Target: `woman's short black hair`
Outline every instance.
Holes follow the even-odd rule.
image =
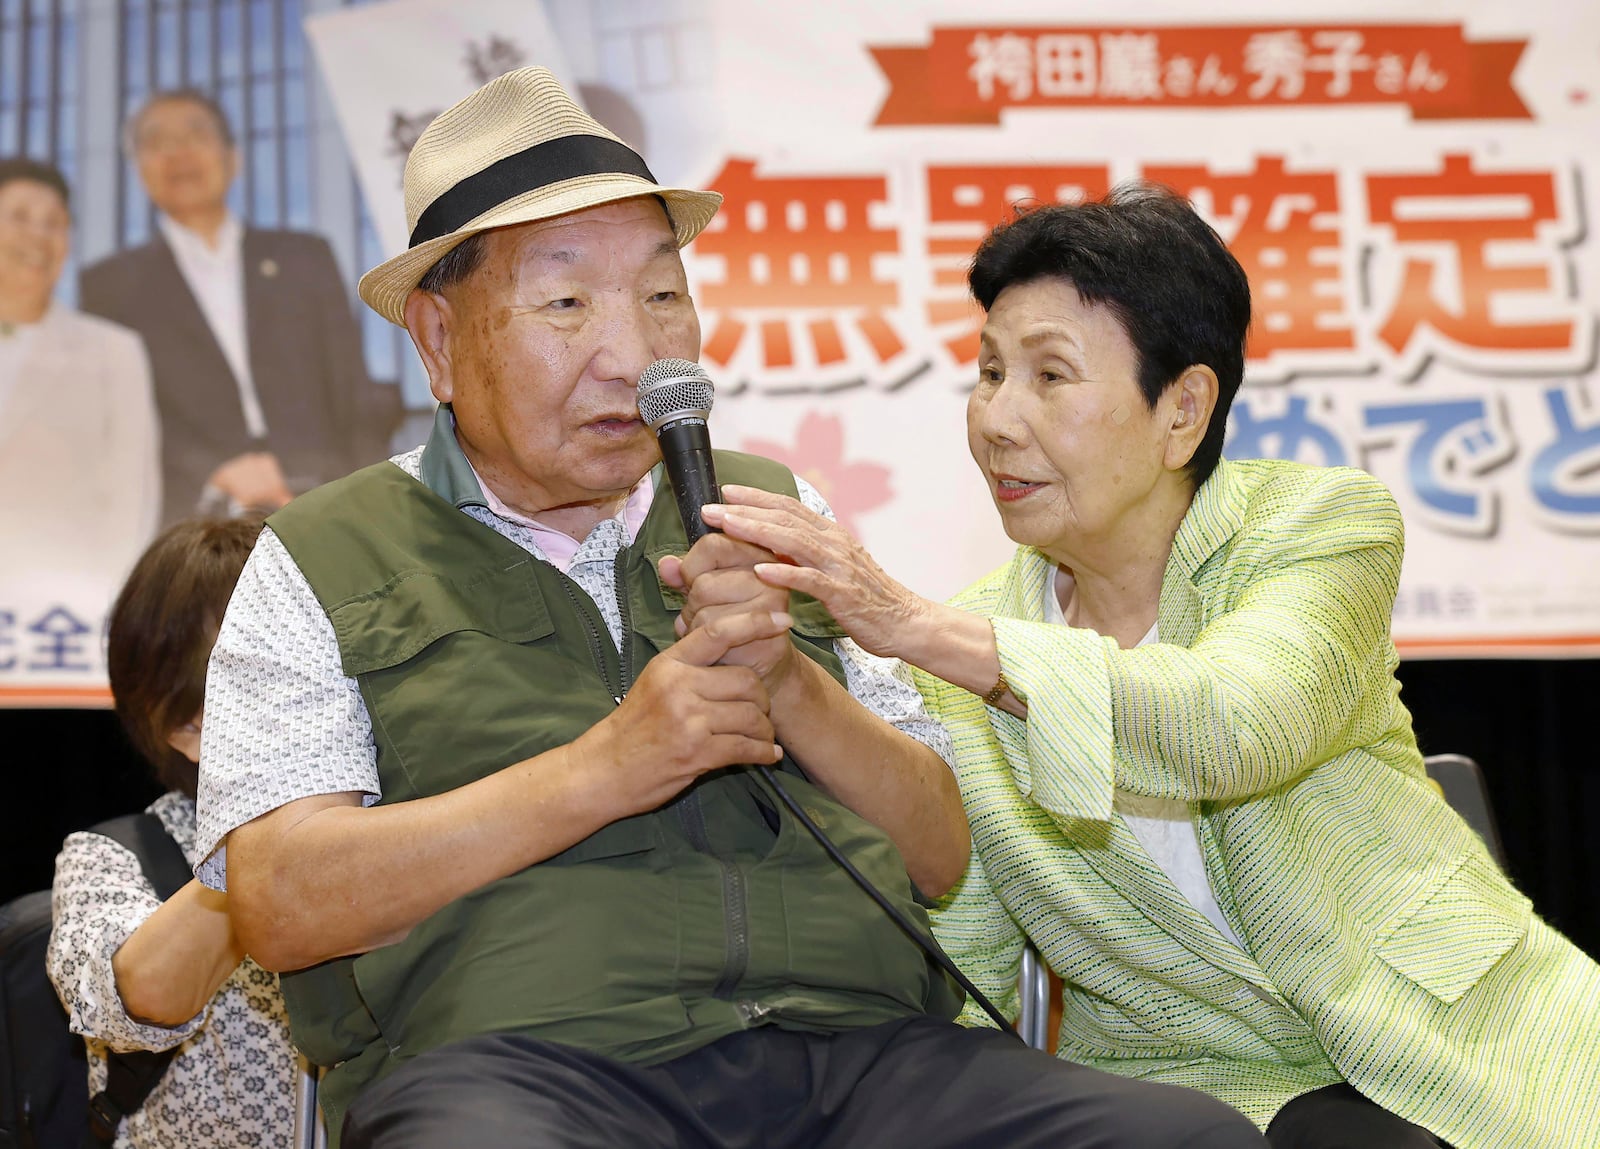
[[[62,173],[53,165],[25,157],[0,158],[0,187],[17,180],[30,180],[48,186],[58,193],[64,205],[70,208],[70,197],[68,184]]]
[[[1208,365],[1218,378],[1219,395],[1206,435],[1186,468],[1196,488],[1206,480],[1220,459],[1228,412],[1242,379],[1251,309],[1248,277],[1222,240],[1183,197],[1166,188],[1145,182],[1119,185],[1099,201],[1034,208],[995,228],[978,248],[969,272],[969,284],[976,300],[987,312],[1005,287],[1052,277],[1070,283],[1085,304],[1104,306],[1116,316],[1137,353],[1139,387],[1150,408],[1190,365]]]
[[[120,592],[110,614],[107,641],[108,675],[117,713],[129,737],[165,787],[196,795],[197,767],[169,744],[169,737],[202,710],[207,663],[225,608],[263,524],[259,517],[238,518],[193,518],[173,524],[154,540],[138,560]]]

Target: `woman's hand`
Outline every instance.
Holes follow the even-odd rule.
[[[839,525],[811,511],[795,499],[744,486],[723,486],[723,503],[702,507],[705,521],[732,538],[770,550],[781,561],[756,563],[752,570],[763,583],[805,593],[821,601],[856,643],[872,654],[899,659],[984,698],[994,690],[1001,670],[995,635],[988,618],[923,598],[888,576],[865,549]],[[1026,717],[1026,704],[1007,689],[993,704],[1015,715]]]
[[[723,504],[709,504],[701,510],[706,522],[732,538],[762,547],[776,555],[780,561],[756,563],[753,572],[765,584],[805,593],[821,601],[837,621],[862,648],[884,657],[900,657],[909,635],[928,622],[931,604],[887,575],[866,550],[839,525],[811,511],[796,499],[750,487],[731,485],[722,488]]]

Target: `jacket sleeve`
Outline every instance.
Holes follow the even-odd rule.
[[[1326,472],[1290,511],[1245,525],[1206,596],[1207,619],[1190,647],[1161,642],[1126,650],[1089,630],[996,618],[1000,662],[1015,693],[1029,704],[1027,721],[995,712],[991,719],[1020,786],[1056,817],[1109,818],[1115,790],[1178,800],[1235,800],[1279,787],[1345,748],[1381,737],[1392,713],[1394,685],[1389,623],[1403,553],[1403,527],[1398,508],[1382,484],[1361,472],[1342,468]]]
[[[203,1027],[209,1007],[182,1025],[172,1028],[142,1024],[128,1015],[115,982],[112,958],[124,942],[161,904],[153,889],[145,879],[135,856],[121,845],[99,834],[80,832],[68,836],[58,857],[52,891],[52,930],[47,952],[47,973],[68,1014],[71,1030],[117,1051],[148,1050],[159,1051],[179,1045]]]

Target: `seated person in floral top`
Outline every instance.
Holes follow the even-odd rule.
[[[99,833],[70,834],[57,860],[48,971],[76,1032],[87,1038],[90,1093],[106,1087],[107,1050],[178,1050],[144,1105],[120,1123],[115,1149],[183,1145],[213,1148],[290,1145],[294,1060],[276,976],[245,957],[230,924],[226,896],[191,880],[166,902],[160,902],[132,852]],[[168,790],[148,808],[194,863],[196,778],[207,661],[223,611],[260,530],[259,519],[185,520],[164,531],[142,555],[118,597],[110,617],[107,660],[116,709],[132,741]]]

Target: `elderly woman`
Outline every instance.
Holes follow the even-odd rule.
[[[788,561],[754,566],[764,584],[817,596],[864,648],[911,663],[930,708],[953,733],[975,850],[967,875],[936,916],[939,939],[986,993],[1011,1000],[1023,942],[1030,939],[1064,983],[1058,1056],[1124,1074],[1203,1088],[1253,1117],[1274,1146],[1594,1149],[1600,1134],[1600,968],[1533,914],[1473,833],[1429,785],[1396,680],[1389,621],[1402,561],[1402,519],[1388,490],[1361,470],[1220,459],[1227,409],[1241,381],[1250,306],[1246,277],[1218,237],[1183,200],[1154,188],[1125,188],[1094,204],[1041,208],[995,230],[976,254],[969,282],[987,317],[968,415],[969,446],[1017,553],[946,606],[921,599],[888,577],[844,532],[787,499],[731,487],[705,520]],[[742,589],[669,566],[664,575],[690,584],[686,626]]]

